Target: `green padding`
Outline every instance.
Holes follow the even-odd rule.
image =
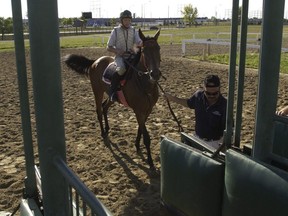
[[[287,123],[279,122],[276,121],[274,124],[274,132],[273,149],[273,153],[283,157],[288,158],[288,125]]]
[[[261,164],[245,156],[235,152],[235,151],[230,150],[226,152],[226,158],[225,179],[223,201],[223,216],[288,216],[288,173],[267,165]]]
[[[195,151],[190,147],[184,144],[164,138],[161,143],[161,198],[164,203],[175,210],[175,209],[186,215],[200,216],[214,216],[221,215],[221,207],[223,190],[224,174],[224,165]]]

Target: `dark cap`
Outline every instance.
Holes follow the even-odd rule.
[[[219,87],[220,85],[220,80],[218,76],[216,75],[207,75],[205,79],[204,80],[204,86],[207,87]]]
[[[132,19],[132,13],[128,10],[124,10],[124,11],[120,13],[120,18],[121,20],[125,18],[129,18]]]

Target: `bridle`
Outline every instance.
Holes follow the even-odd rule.
[[[146,71],[139,70],[139,69],[132,64],[126,59],[124,59],[125,63],[130,67],[127,74],[129,73],[131,68],[135,70],[140,78],[142,76],[145,75],[149,75],[150,79],[152,79],[151,72],[152,74],[152,70],[149,70],[149,68],[147,65],[147,63],[144,55],[144,51],[143,50],[139,51],[141,52],[140,60],[139,61],[143,64]],[[168,105],[169,110],[177,124],[179,129],[179,132],[183,132],[184,130],[182,126],[181,125],[181,121],[178,120],[176,116],[171,107],[170,103],[168,99],[166,99],[166,101]],[[148,40],[143,41],[143,45],[142,49],[144,49],[148,42],[148,46],[155,46],[155,43],[157,43],[157,41],[152,38],[146,39]],[[157,80],[156,82],[157,86],[158,86],[162,93],[165,93],[164,89],[161,86]],[[166,79],[161,73],[161,77],[163,77],[166,81]],[[156,44],[158,46],[160,45]]]
[[[150,76],[151,78],[151,73],[154,71],[149,68],[149,61],[148,63],[146,57],[145,59],[145,54],[144,49],[147,47],[156,47],[156,46],[160,48],[157,42],[154,38],[149,38],[144,41],[143,42],[143,49],[141,53],[141,55],[140,62],[141,60],[143,64]],[[157,68],[159,71],[160,72],[159,68]],[[161,59],[158,60],[161,61]]]
[[[145,69],[145,71],[139,69],[131,63],[126,59],[124,59],[124,61],[130,68],[128,70],[128,72],[131,67],[134,71],[136,71],[138,75],[138,76],[149,75],[150,79],[153,79],[151,73],[152,75],[153,70],[150,70],[148,64],[147,66],[147,61],[145,57],[144,51],[145,47],[150,46],[155,46],[155,43],[158,47],[157,41],[155,39],[151,38],[148,39],[144,41],[143,42],[143,47],[139,49],[141,49],[141,54],[139,62],[141,62],[143,65]]]

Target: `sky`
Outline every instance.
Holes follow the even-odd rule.
[[[231,17],[232,0],[166,0],[165,3],[160,0],[58,0],[58,17],[60,18],[81,17],[82,12],[92,12],[92,17],[95,18],[114,18],[119,17],[120,12],[126,9],[130,10],[133,13],[135,13],[136,17],[150,18],[173,17],[182,17],[181,11],[186,5],[190,4],[198,9],[198,17],[209,17],[214,16],[218,18],[227,18]],[[263,0],[249,0],[249,17],[261,17]],[[12,17],[11,0],[0,0],[0,17]],[[27,0],[21,0],[22,4],[22,12],[23,18],[27,18]],[[285,13],[284,17],[287,18],[288,10],[285,9]],[[240,0],[240,7],[242,1]]]

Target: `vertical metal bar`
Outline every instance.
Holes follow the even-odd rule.
[[[245,70],[246,54],[247,34],[247,30],[248,10],[249,0],[243,0],[242,3],[241,27],[240,50],[239,67],[238,77],[238,81],[237,102],[236,119],[235,126],[234,145],[238,147],[240,146],[240,141],[241,133],[243,102],[244,86]]]
[[[261,45],[260,57],[259,76],[258,92],[256,112],[256,123],[254,137],[253,156],[262,161],[267,161],[269,155],[272,151],[273,131],[273,118],[275,114],[277,102],[278,86],[280,66],[283,26],[284,8],[285,0],[280,0],[276,1],[270,0],[264,0],[263,9],[264,12],[263,17],[263,21]]]
[[[87,202],[83,201],[83,208],[82,206],[83,212],[83,216],[86,216],[87,214],[87,208],[86,203]]]
[[[103,205],[87,187],[81,180],[67,165],[60,157],[55,157],[54,160],[55,165],[68,182],[75,190],[80,196],[89,206],[97,215],[111,215],[110,211]]]
[[[239,0],[233,0],[232,13],[232,19],[231,36],[230,57],[229,68],[229,72],[228,85],[229,83],[228,92],[228,101],[227,105],[226,124],[226,128],[224,138],[224,144],[229,148],[231,145],[233,130],[233,111],[235,87],[235,76],[236,64],[237,50],[238,18],[239,4]]]
[[[22,128],[24,147],[25,156],[26,170],[27,178],[25,182],[25,193],[29,198],[37,196],[37,189],[35,172],[34,167],[35,164],[34,159],[33,143],[32,136],[30,115],[29,100],[26,65],[25,50],[23,32],[23,26],[21,4],[21,0],[12,0],[13,25],[14,31],[14,41],[15,47],[16,61],[18,80],[19,95],[20,101],[21,114]]]
[[[79,216],[80,215],[80,211],[79,200],[79,193],[78,195],[77,191],[75,191],[76,195],[76,215]]]
[[[69,185],[69,215],[73,215],[73,198],[72,187],[73,186]]]
[[[38,147],[43,196],[44,216],[64,216],[68,215],[69,210],[68,189],[68,185],[64,178],[53,164],[53,157],[57,154],[66,162],[65,136],[64,131],[64,123],[61,78],[60,53],[59,38],[58,15],[57,0],[28,0],[28,12],[30,40],[32,73],[36,120]]]

